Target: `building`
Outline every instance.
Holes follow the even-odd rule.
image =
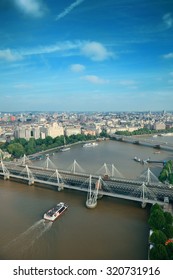
[[[50,124],[47,124],[45,125],[40,128],[40,136],[43,140],[46,136],[49,136],[53,138],[57,137],[58,136],[64,135],[64,130],[62,126],[55,122],[54,122]]]
[[[96,131],[87,129],[82,129],[81,133],[85,135],[89,135],[96,136]]]
[[[79,126],[75,127],[73,126],[69,126],[71,127],[66,127],[65,130],[65,135],[67,136],[81,134],[81,127]]]
[[[166,127],[165,123],[161,122],[156,122],[155,124],[154,122],[153,129],[156,130],[164,130]]]

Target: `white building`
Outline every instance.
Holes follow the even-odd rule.
[[[79,126],[77,127],[66,127],[65,130],[65,135],[67,136],[81,134],[81,127]]]
[[[41,138],[43,139],[47,136],[52,136],[50,137],[54,138],[58,136],[64,135],[64,130],[62,126],[57,124],[55,121],[54,123],[50,124],[46,124],[46,125],[40,128]]]

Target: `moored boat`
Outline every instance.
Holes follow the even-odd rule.
[[[138,159],[135,155],[134,159],[135,161],[140,162],[141,160],[139,157]]]
[[[68,208],[68,205],[63,202],[58,203],[57,205],[46,212],[43,217],[45,218],[43,219],[53,222]]]
[[[91,147],[98,146],[98,143],[94,142],[93,143],[89,142],[90,143],[86,143],[82,146],[85,147]]]
[[[70,149],[71,148],[66,146],[66,140],[64,135],[64,144],[63,148],[60,149],[60,151],[65,152],[65,151],[69,151]]]

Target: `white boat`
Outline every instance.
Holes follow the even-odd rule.
[[[91,143],[87,143],[82,146],[85,147],[91,147],[98,146],[98,143],[94,142],[93,143],[89,142]]]
[[[93,141],[92,146],[98,146],[98,143],[94,142]]]
[[[65,151],[69,151],[70,149],[71,148],[66,146],[66,141],[64,136],[64,147],[60,149],[60,151],[65,152]]]
[[[48,221],[54,222],[68,207],[68,205],[63,202],[58,203],[55,207],[54,207],[46,212],[44,215],[44,219]]]
[[[139,157],[138,159],[135,155],[134,159],[135,161],[140,162],[141,160]]]

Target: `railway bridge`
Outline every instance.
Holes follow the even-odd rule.
[[[124,178],[112,164],[111,169],[105,163],[96,174],[92,175],[80,170],[78,163],[74,160],[71,170],[58,170],[50,160],[48,155],[47,158],[45,167],[34,166],[26,157],[22,159],[22,161],[17,163],[11,162],[4,163],[1,159],[0,166],[0,176],[6,179],[15,180],[25,182],[29,185],[38,185],[60,191],[66,189],[86,192],[87,197],[86,200],[86,207],[93,208],[97,205],[99,197],[107,196],[129,200],[140,202],[143,208],[148,203],[152,204],[156,202],[161,205],[165,205],[165,201],[173,202],[173,190],[172,185],[166,184],[162,184],[152,172],[149,168],[136,179],[132,179]]]

